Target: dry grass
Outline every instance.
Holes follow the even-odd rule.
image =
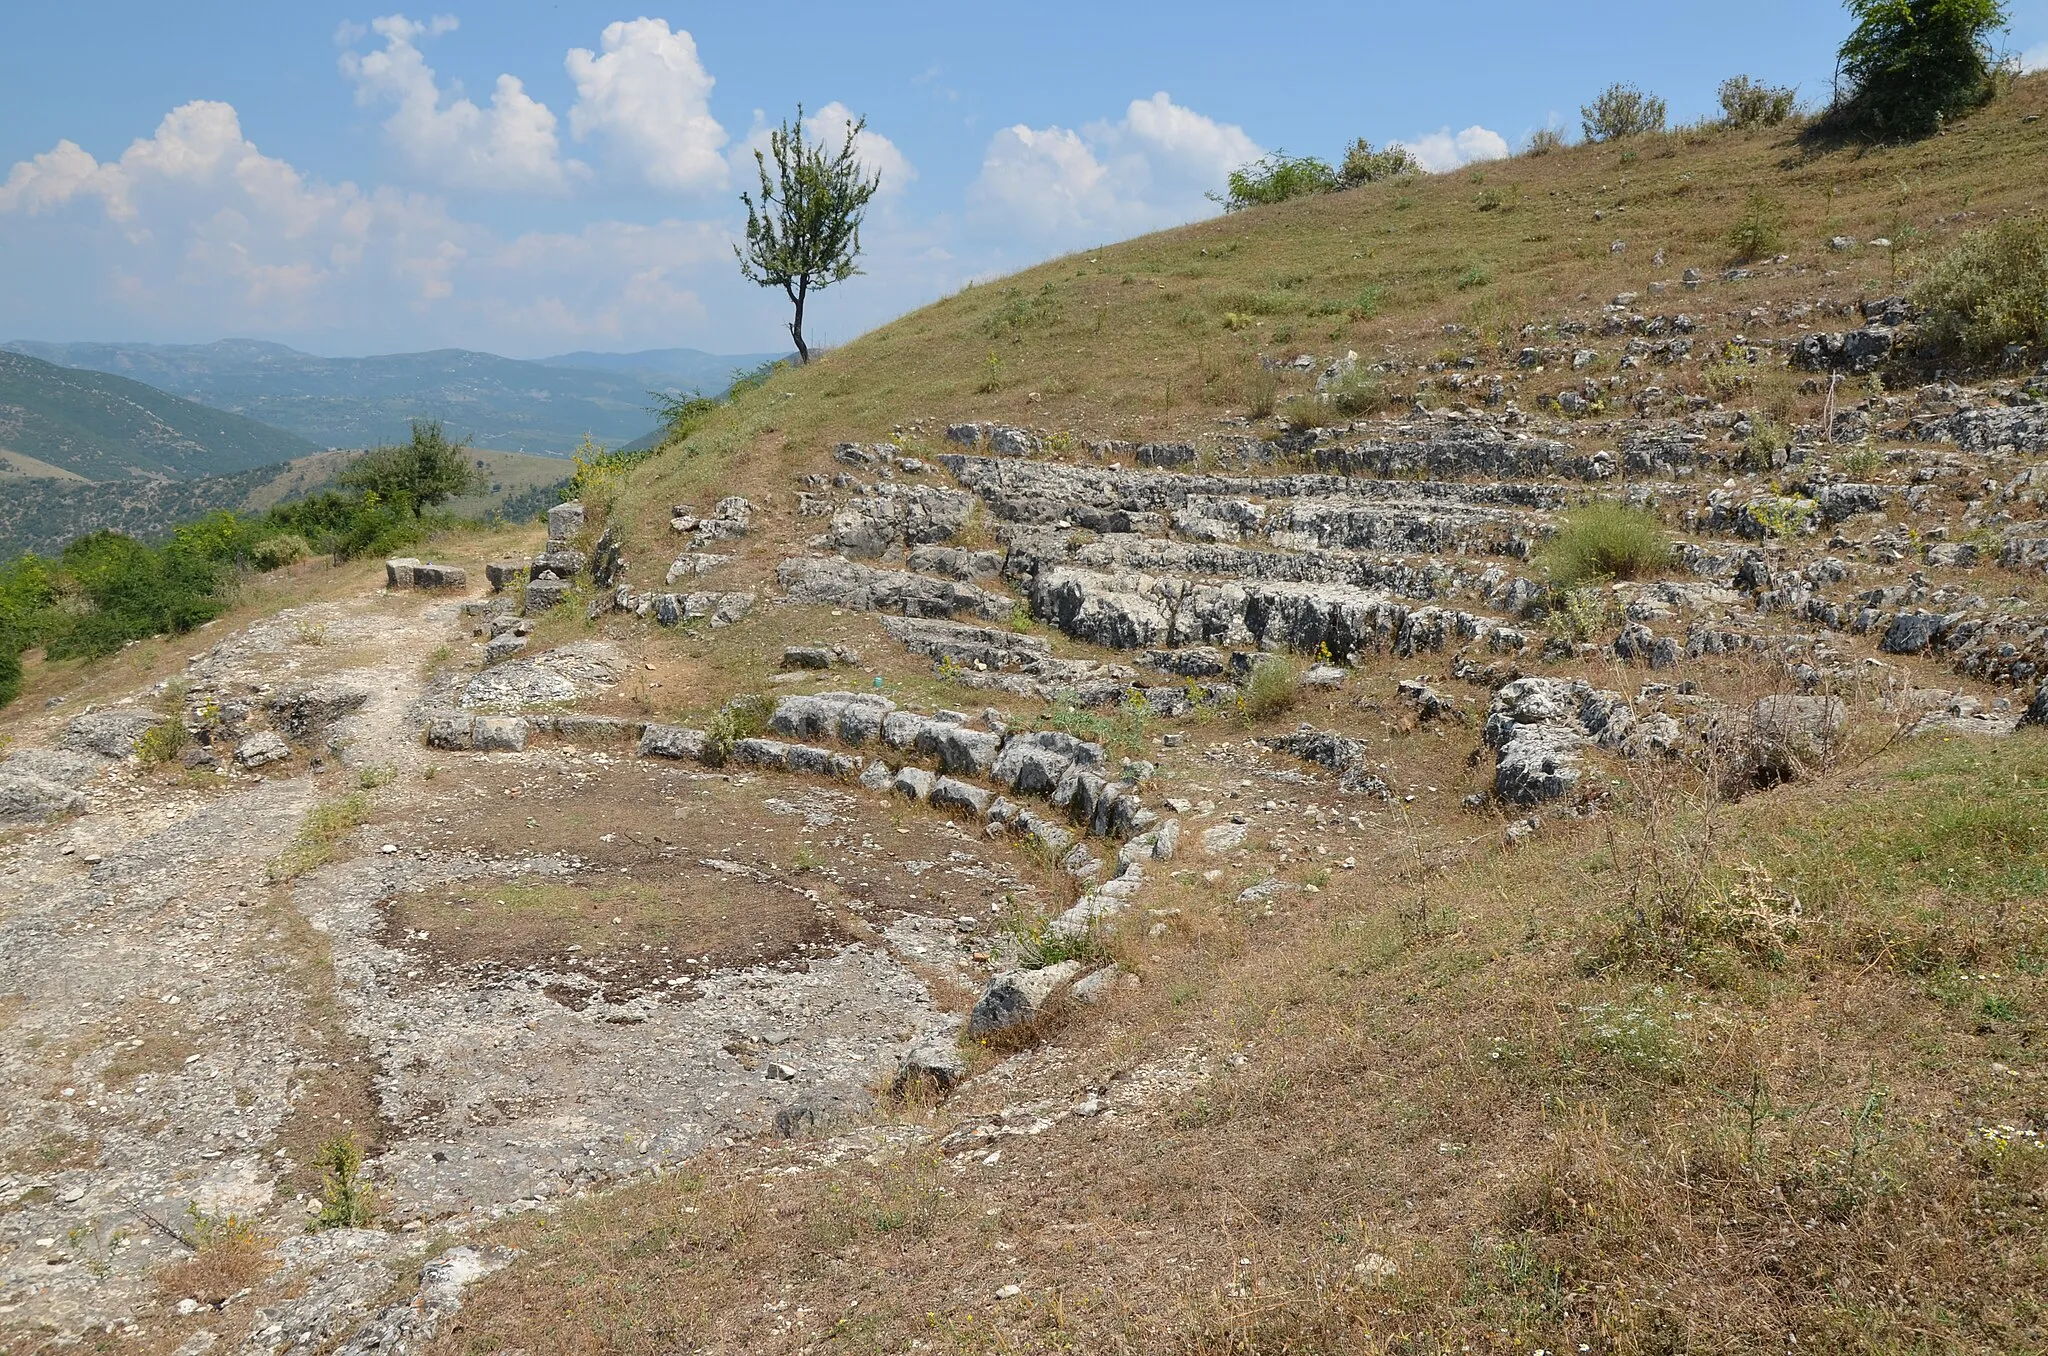
[[[1718,339],[1748,328],[1747,311],[1814,299],[1890,295],[1975,223],[2041,205],[2033,166],[2048,154],[2048,121],[2022,121],[2048,108],[2048,77],[2033,76],[1941,137],[1909,146],[1814,151],[1789,127],[1744,131],[1688,129],[1614,145],[1583,146],[1486,165],[1484,191],[1458,173],[1376,185],[1244,212],[1062,258],[930,305],[769,382],[639,473],[623,504],[637,546],[665,541],[669,504],[732,493],[788,495],[790,472],[810,469],[836,440],[884,441],[900,426],[912,455],[935,450],[938,427],[951,419],[995,419],[1107,438],[1188,437],[1214,418],[1301,392],[1307,381],[1285,374],[1277,390],[1253,389],[1254,355],[1401,354],[1413,362],[1468,353],[1499,364],[1524,342],[1520,331],[1666,280],[1673,290],[1642,305],[1703,316]],[[1783,247],[1803,271],[1722,284],[1728,236],[1756,192],[1783,203]],[[1527,409],[1576,379],[1519,373],[1513,396]],[[1833,235],[1913,241],[1899,249],[1830,254],[1825,243]],[[1696,295],[1675,285],[1688,266],[1714,279]],[[1003,380],[982,391],[986,353],[1000,357]],[[1477,270],[1494,281],[1459,288]]]
[[[751,1147],[706,1162],[702,1174],[630,1188],[507,1231],[530,1260],[490,1283],[439,1349],[481,1352],[520,1346],[578,1352],[847,1350],[1191,1352],[1512,1351],[1786,1351],[2035,1350],[2043,1339],[2042,1153],[2038,1045],[2048,992],[2047,846],[2048,742],[2025,737],[2002,745],[1894,748],[1837,775],[1728,807],[1670,784],[1655,815],[1637,798],[1603,823],[1561,824],[1514,853],[1458,847],[1455,823],[1407,820],[1411,842],[1369,837],[1360,865],[1267,918],[1187,879],[1168,935],[1122,945],[1146,983],[1107,1018],[1067,1027],[1053,1084],[1080,1089],[1191,1043],[1243,1056],[1187,1092],[1004,1144],[996,1164],[920,1151],[800,1171],[802,1151]],[[1643,853],[1647,839],[1706,848],[1693,924],[1651,951],[1619,949],[1654,870]]]

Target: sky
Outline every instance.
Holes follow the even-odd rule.
[[[813,298],[807,338],[841,343],[916,306],[1033,262],[1208,215],[1230,169],[1276,149],[1337,160],[1354,137],[1405,144],[1437,172],[1508,153],[1543,126],[1576,134],[1579,106],[1617,79],[1666,97],[1674,122],[1709,115],[1720,80],[1739,72],[1824,99],[1848,16],[1825,0],[1722,0],[1704,22],[1697,6],[1618,4],[1207,3],[809,4],[644,7],[648,0],[507,0],[395,11],[304,0],[17,3],[0,28],[0,338],[185,343],[253,336],[335,356],[463,347],[519,356],[683,346],[732,353],[787,348],[785,301],[740,279],[733,254],[765,129],[803,108],[810,130],[837,142],[854,116],[867,119],[856,149],[882,182],[863,233],[865,274]],[[2005,46],[2032,67],[2048,67],[2048,0],[2013,0]]]

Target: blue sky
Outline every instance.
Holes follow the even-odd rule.
[[[1335,158],[1352,136],[1407,143],[1439,168],[1503,152],[1543,125],[1576,130],[1578,106],[1610,81],[1629,79],[1666,97],[1677,121],[1707,115],[1719,80],[1738,71],[1823,96],[1848,18],[1835,3],[1729,0],[1711,8],[1641,4],[1307,4],[778,5],[764,27],[761,6],[645,8],[579,0],[411,10],[155,1],[10,7],[0,69],[0,338],[196,341],[254,335],[336,355],[457,345],[519,355],[684,345],[729,352],[778,347],[781,305],[738,280],[730,249],[761,128],[805,103],[829,135],[854,111],[869,119],[862,153],[885,177],[866,235],[868,274],[818,299],[812,337],[837,342],[979,277],[1213,211],[1203,197],[1235,163],[1276,147]],[[2048,0],[2017,0],[2008,45],[2048,65]]]

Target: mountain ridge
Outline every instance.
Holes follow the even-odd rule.
[[[481,446],[557,454],[574,449],[586,435],[612,446],[641,437],[653,426],[650,391],[693,392],[722,389],[735,369],[758,364],[758,355],[697,355],[695,350],[649,350],[640,355],[571,354],[581,365],[515,358],[458,348],[331,359],[263,340],[226,339],[198,345],[12,340],[0,348],[62,367],[93,371],[141,382],[182,398],[276,426],[320,447],[360,447],[404,439],[412,418],[437,418]],[[644,359],[646,366],[600,359]]]

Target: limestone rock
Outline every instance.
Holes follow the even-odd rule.
[[[649,723],[642,734],[637,754],[642,757],[659,757],[677,760],[701,761],[708,737],[706,731]]]
[[[43,822],[58,815],[85,809],[86,797],[74,788],[25,770],[17,770],[11,761],[0,767],[0,824],[9,827]]]
[[[234,752],[235,763],[246,769],[254,769],[287,759],[291,756],[290,746],[274,732],[262,731],[251,735],[240,742]]]
[[[987,1035],[1030,1023],[1046,1014],[1057,997],[1081,972],[1079,961],[1068,960],[1042,969],[1013,971],[998,975],[991,982],[971,1013],[967,1026],[968,1035]]]
[[[137,741],[150,730],[164,722],[164,717],[154,712],[134,707],[116,707],[83,714],[71,720],[58,742],[58,749],[97,755],[104,758],[124,758],[134,753]]]

